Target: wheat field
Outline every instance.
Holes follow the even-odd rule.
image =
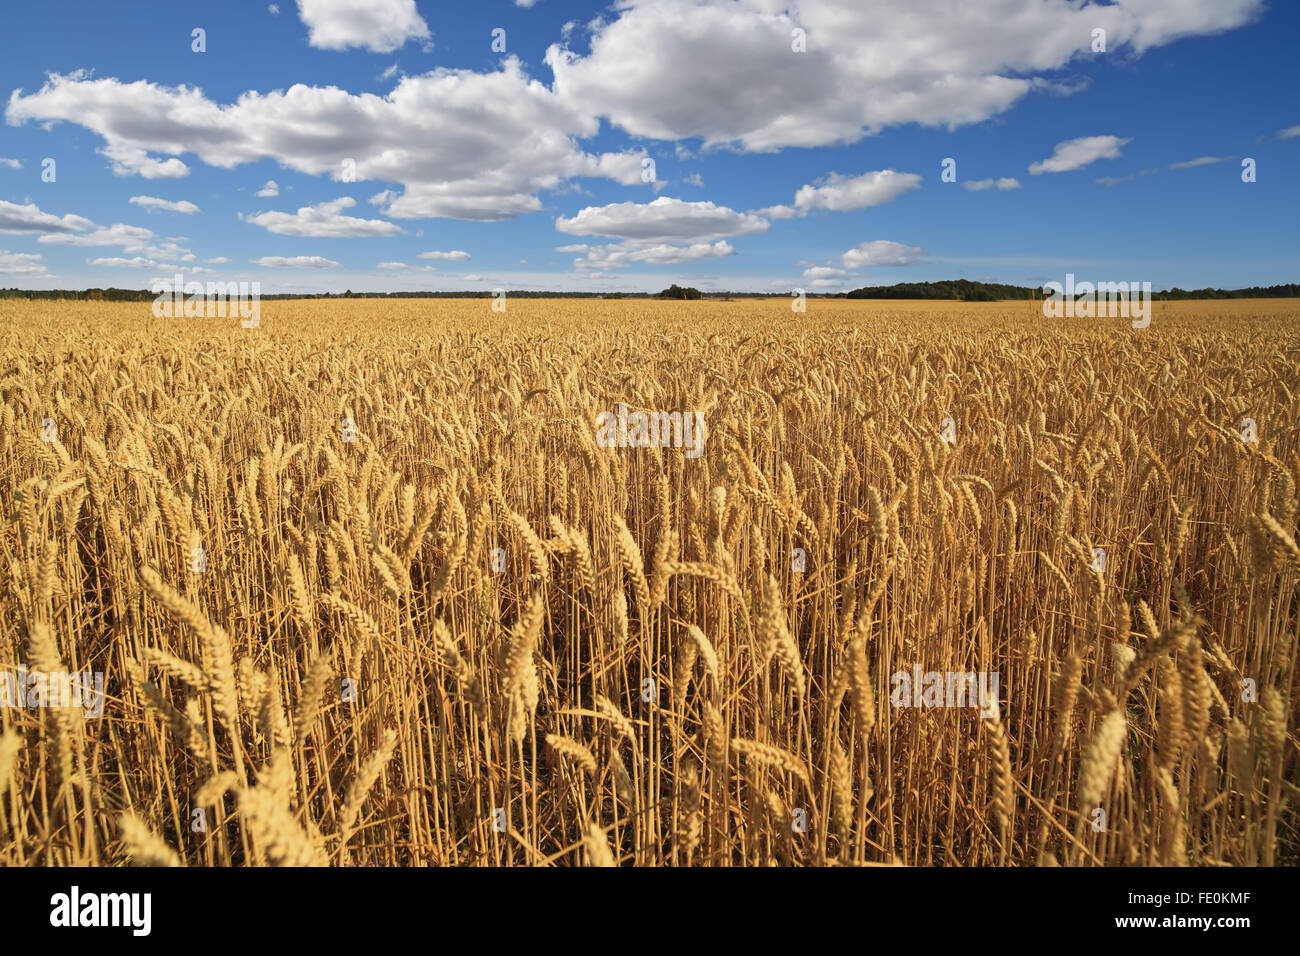
[[[1297,863],[1296,647],[1300,608],[1296,481],[1300,479],[1300,308],[1293,300],[1157,303],[1149,329],[1120,320],[1046,320],[1036,304],[812,301],[801,315],[787,301],[510,300],[504,314],[480,300],[264,301],[258,329],[231,319],[153,319],[148,304],[0,302],[0,574],[0,672],[103,674],[102,716],[78,706],[0,706],[0,865],[935,865],[1277,865]],[[676,447],[601,447],[595,417],[618,407],[701,413],[708,432],[697,458]],[[897,706],[897,673],[996,675],[989,706]]]

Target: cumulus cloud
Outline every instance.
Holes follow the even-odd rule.
[[[0,233],[19,234],[65,233],[69,234],[95,227],[94,223],[89,219],[71,214],[60,216],[43,212],[34,202],[22,205],[0,200]]]
[[[1011,177],[989,178],[978,180],[962,180],[962,186],[966,189],[972,191],[982,191],[990,189],[996,189],[1000,191],[1014,190],[1020,188],[1021,184],[1018,179]]]
[[[504,192],[490,183],[464,183],[410,184],[402,195],[390,198],[382,211],[393,218],[448,218],[483,221],[499,221],[540,210],[542,205],[538,197],[530,192]]]
[[[141,195],[130,197],[129,202],[149,210],[161,210],[177,212],[188,215],[199,213],[200,209],[197,205],[189,201],[182,200],[178,201],[170,201],[161,198]]]
[[[0,164],[16,170],[22,168],[21,162],[17,159],[5,157],[0,157]]]
[[[105,227],[89,223],[90,231],[73,233],[55,232],[40,235],[38,243],[87,247],[102,246],[117,246],[127,253],[157,259],[179,259],[186,262],[193,259],[192,251],[173,240],[162,240],[147,228],[118,223]]]
[[[582,151],[576,140],[599,133],[599,118],[566,102],[541,83],[528,77],[517,59],[511,56],[495,72],[439,69],[420,76],[405,76],[384,96],[299,84],[266,93],[248,91],[228,105],[211,101],[197,88],[89,77],[84,74],[50,75],[41,90],[12,93],[5,114],[8,123],[72,121],[101,135],[116,165],[149,176],[189,152],[211,166],[228,169],[266,159],[307,175],[401,184],[404,188],[387,196],[385,214],[396,219],[443,217],[491,221],[541,209],[537,194],[578,177],[607,178],[626,185],[640,184],[642,151],[594,155]]]
[[[675,243],[687,242],[694,243],[767,231],[770,224],[760,216],[736,211],[709,201],[689,202],[667,197],[660,197],[648,203],[625,202],[596,207],[585,207],[571,218],[559,217],[556,222],[556,230],[573,235],[610,237],[644,242]]]
[[[0,274],[25,276],[30,278],[35,277],[45,277],[49,275],[41,255],[28,253],[14,253],[7,250],[0,250]]]
[[[471,257],[469,253],[461,250],[454,250],[450,251],[430,251],[419,253],[417,258],[438,260],[457,261],[468,261]]]
[[[340,263],[317,255],[309,256],[302,255],[293,257],[273,256],[266,256],[250,261],[256,265],[271,268],[305,268],[322,269],[339,267]]]
[[[273,211],[240,217],[245,221],[260,226],[273,233],[292,236],[340,238],[396,235],[406,232],[400,226],[384,220],[366,219],[342,215],[342,210],[355,206],[356,200],[346,196],[332,201],[301,207],[294,213]]]
[[[923,260],[925,253],[921,248],[887,240],[875,240],[862,243],[842,254],[841,261],[846,269],[855,269],[888,266],[904,266],[913,264]]]
[[[1182,0],[1175,4],[1122,0],[1102,5],[1043,0],[992,0],[957,5],[948,0],[710,0],[622,0],[613,19],[593,21],[589,52],[581,54],[558,42],[546,54],[560,97],[588,112],[603,115],[634,136],[667,140],[698,138],[707,146],[736,144],[749,152],[848,143],[888,126],[911,123],[952,127],[979,122],[1005,111],[1032,90],[1050,86],[1075,57],[1091,58],[1092,29],[1105,28],[1112,52],[1124,46],[1134,55],[1184,37],[1212,35],[1248,23],[1264,9],[1263,0]],[[793,52],[792,29],[806,30],[806,53]]]
[[[44,212],[34,203],[22,205],[0,200],[0,233],[38,236],[38,243],[89,247],[102,246],[119,246],[123,251],[145,257],[177,259],[192,255],[188,249],[171,240],[161,242],[150,229],[118,223],[107,227],[99,226],[87,218],[71,214],[60,216]]]
[[[414,0],[297,0],[300,19],[309,29],[308,41],[311,46],[331,50],[343,50],[352,47],[361,47],[377,53],[393,52],[410,40],[429,40],[430,33],[427,23],[418,13]]]
[[[1291,139],[1300,136],[1300,125],[1296,125],[1288,128],[1283,129],[1278,132],[1278,137],[1282,139]]]
[[[80,233],[52,233],[42,236],[38,242],[78,246],[119,246],[132,252],[155,239],[155,235],[151,230],[141,227],[118,223],[107,227],[95,227],[93,231]]]
[[[920,187],[922,176],[911,173],[901,173],[887,169],[850,177],[833,172],[816,183],[802,186],[796,193],[792,206],[776,206],[757,211],[772,218],[783,219],[806,216],[810,212],[818,210],[841,212],[881,205],[892,201],[904,193]]]
[[[112,173],[119,176],[138,175],[146,179],[181,178],[189,175],[189,168],[183,161],[174,157],[162,160],[149,156],[146,150],[129,144],[110,142],[98,151],[110,160]]]
[[[272,180],[268,180],[255,194],[259,198],[272,198],[279,195],[279,187],[276,181]]]
[[[630,242],[593,246],[565,247],[574,251],[585,251],[586,257],[574,260],[574,268],[580,271],[605,271],[622,268],[632,263],[655,265],[671,265],[735,255],[735,250],[725,239],[713,243],[703,242],[686,245],[675,245],[667,243],[653,244]]]
[[[208,264],[228,264],[231,260],[226,257],[215,257],[204,260]]]
[[[1029,171],[1031,175],[1072,171],[1101,159],[1113,159],[1121,156],[1121,148],[1133,140],[1112,135],[1099,135],[1072,139],[1056,144],[1053,155],[1047,159],[1030,164]]]
[[[804,278],[812,280],[821,280],[832,279],[846,275],[846,270],[832,267],[818,266],[806,268],[802,274]]]

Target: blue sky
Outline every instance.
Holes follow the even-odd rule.
[[[156,276],[261,281],[263,292],[436,289],[657,290],[675,281],[707,289],[840,291],[863,285],[962,277],[1029,285],[1065,279],[1148,281],[1158,288],[1265,285],[1300,279],[1300,73],[1293,65],[1300,24],[1298,5],[1256,0],[1124,0],[1100,5],[1056,0],[853,0],[789,3],[766,0],[627,0],[610,6],[546,0],[457,4],[404,0],[291,0],[232,3],[79,2],[8,5],[0,45],[0,85],[7,96],[0,134],[0,287],[148,287]],[[1255,160],[1255,182],[1242,182],[1244,158]],[[955,183],[942,178],[946,158],[955,160]],[[194,51],[193,29],[202,28],[205,51]]]

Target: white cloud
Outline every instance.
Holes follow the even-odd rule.
[[[625,184],[640,184],[642,151],[595,155],[582,151],[576,140],[597,135],[601,124],[596,117],[563,101],[544,85],[528,77],[517,59],[510,57],[494,73],[439,69],[423,75],[403,77],[386,95],[352,94],[338,88],[297,85],[267,93],[247,92],[227,106],[211,101],[197,87],[167,87],[145,81],[125,83],[113,78],[92,79],[84,74],[51,75],[39,91],[11,95],[5,114],[8,123],[68,121],[79,124],[101,135],[116,158],[143,173],[172,162],[178,154],[191,153],[207,164],[225,169],[266,159],[305,174],[343,181],[345,160],[353,160],[356,180],[403,184],[403,192],[391,194],[384,211],[393,218],[445,217],[491,221],[541,209],[537,194],[579,177],[607,178]],[[173,156],[165,164],[152,154]]]
[[[195,214],[200,212],[200,208],[193,203],[185,200],[175,201],[169,201],[161,198],[141,195],[130,197],[129,202],[150,210],[162,210],[178,212],[184,214]]]
[[[876,206],[889,202],[906,192],[920,187],[922,179],[920,175],[886,170],[869,172],[856,177],[847,177],[834,172],[813,184],[804,185],[796,193],[792,207],[781,205],[758,211],[762,215],[778,219],[802,217],[815,210],[840,212]]]
[[[749,152],[848,143],[888,126],[912,123],[952,127],[979,122],[1001,113],[1078,58],[1091,59],[1092,29],[1105,28],[1112,54],[1123,46],[1134,55],[1184,37],[1211,35],[1247,23],[1264,9],[1263,0],[1180,0],[1176,4],[1137,0],[1085,4],[1055,0],[993,0],[956,4],[948,0],[626,0],[614,5],[615,18],[591,23],[590,52],[584,55],[555,43],[545,56],[555,75],[555,90],[568,102],[607,118],[634,136],[668,140],[700,138],[706,147],[736,143]],[[807,53],[792,52],[792,29],[806,30]]]
[[[309,45],[320,49],[342,50],[352,47],[363,47],[378,54],[392,52],[411,40],[429,40],[430,34],[427,23],[418,13],[414,0],[297,0],[300,19],[309,29]]]
[[[88,264],[95,266],[119,268],[140,268],[163,269],[176,268],[175,266],[167,265],[149,258],[136,256],[132,258],[114,257],[103,257],[86,260]]]
[[[268,5],[268,12],[274,16],[278,16],[280,12],[280,6],[276,3],[272,3]]]
[[[875,240],[862,243],[841,255],[841,262],[847,269],[855,269],[888,266],[905,266],[921,261],[925,252],[919,247],[910,246],[887,240]]]
[[[765,232],[770,224],[758,215],[742,213],[709,201],[689,202],[667,197],[660,197],[648,203],[622,202],[599,207],[586,207],[570,218],[561,217],[556,220],[556,230],[574,235],[591,236],[597,235],[646,242],[701,242],[726,237]]]
[[[539,0],[514,0],[515,5],[522,8],[532,8]]]
[[[1129,138],[1122,138],[1112,135],[1081,137],[1057,143],[1050,158],[1030,164],[1029,171],[1032,175],[1073,171],[1100,159],[1114,159],[1120,156],[1122,147],[1133,140]]]
[[[461,250],[453,250],[451,251],[430,251],[419,253],[417,258],[453,261],[468,261],[471,257],[469,253]]]
[[[1196,168],[1228,161],[1236,158],[1231,156],[1202,156],[1190,160],[1171,163],[1163,167],[1144,168],[1136,172],[1121,176],[1110,176],[1098,177],[1094,182],[1108,188],[1143,177],[1150,176],[1168,170],[1176,170]]]
[[[1014,190],[1020,188],[1021,184],[1018,179],[1012,177],[990,178],[978,180],[962,180],[962,187],[971,191],[982,191],[990,189],[996,189],[1000,191]]]
[[[542,209],[540,199],[528,192],[505,193],[487,184],[483,186],[455,183],[438,184],[409,184],[403,194],[391,200],[383,212],[393,218],[448,218],[487,221],[499,221]]]
[[[13,253],[7,250],[0,250],[0,274],[34,277],[45,277],[49,275],[40,255],[27,253]]]
[[[1190,160],[1172,163],[1167,168],[1171,170],[1193,168],[1220,163],[1230,159],[1233,157],[1202,156]]]
[[[819,280],[830,279],[846,275],[846,270],[832,267],[817,266],[806,268],[802,274],[805,279]]]
[[[16,159],[5,157],[0,157],[0,165],[7,166],[13,169],[17,170],[22,168],[22,165],[20,161]]]
[[[586,251],[586,258],[574,259],[574,267],[579,271],[605,271],[622,268],[631,263],[641,263],[651,265],[671,265],[735,255],[735,250],[725,239],[714,243],[701,242],[688,245],[676,245],[665,243],[652,244],[633,242],[627,242],[590,247],[585,246],[562,247],[559,251]]]
[[[400,226],[384,220],[366,219],[341,215],[342,210],[355,206],[356,200],[346,196],[332,201],[301,207],[294,214],[273,211],[240,217],[245,221],[262,227],[273,233],[292,236],[341,238],[350,237],[385,236],[400,234],[406,232]]]
[[[90,224],[94,231],[75,233],[48,233],[39,237],[38,243],[87,247],[102,246],[117,246],[127,253],[158,259],[183,259],[187,256],[192,257],[191,251],[173,240],[161,240],[147,228],[118,223],[106,227]]]
[[[136,251],[157,237],[151,230],[141,227],[118,223],[107,227],[95,227],[93,231],[80,233],[52,233],[41,236],[38,242],[78,246],[119,246],[130,251]]]
[[[415,271],[430,272],[437,271],[431,266],[424,266],[395,261],[385,261],[377,264],[376,268],[383,270],[394,271]]]
[[[19,234],[64,233],[72,233],[94,227],[94,223],[89,219],[71,214],[67,214],[61,217],[43,212],[34,202],[22,205],[0,200],[0,233]]]
[[[1278,132],[1278,137],[1282,139],[1291,139],[1300,136],[1300,125],[1296,125],[1288,128],[1283,129]]]
[[[260,198],[271,198],[279,195],[279,188],[278,183],[274,180],[269,180],[254,194]]]
[[[309,256],[301,255],[292,257],[274,256],[264,256],[255,260],[250,260],[253,264],[270,268],[306,268],[321,269],[338,267],[341,263],[319,256]]]
[[[110,159],[112,172],[119,176],[138,175],[146,179],[173,178],[181,178],[189,175],[189,168],[183,161],[174,157],[161,161],[150,156],[145,149],[123,143],[110,142],[98,151]]]
[[[204,260],[208,264],[228,264],[231,260],[226,257],[215,257]]]
[[[704,188],[704,183],[699,172],[694,172],[689,175],[683,177],[683,182],[700,188]]]
[[[820,278],[822,279],[816,279],[811,282],[811,286],[815,288],[828,288],[837,287],[843,285],[845,281],[844,279]]]

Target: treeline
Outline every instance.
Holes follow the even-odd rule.
[[[153,301],[157,295],[146,290],[132,290],[112,288],[107,289],[63,290],[25,290],[13,288],[0,290],[0,299],[59,300],[110,301]]]
[[[845,298],[858,299],[941,299],[967,301],[1029,300],[1041,296],[1041,290],[1016,286],[959,279],[934,282],[902,283],[889,286],[864,287],[845,293]]]
[[[104,289],[66,290],[27,290],[11,288],[0,290],[0,299],[59,300],[134,302],[152,302],[158,295],[148,290]],[[321,299],[341,299],[492,298],[496,292],[479,290],[463,291],[422,291],[260,294],[260,300]],[[701,298],[706,296],[698,290],[689,288],[680,290],[684,295],[670,295],[668,289],[661,293],[639,292],[622,292],[506,290],[507,298],[579,299],[608,299]],[[725,292],[707,294],[710,298],[736,295],[749,296],[754,294]]]
[[[1043,289],[961,279],[864,287],[840,293],[807,293],[806,298],[891,299],[924,299],[965,301],[969,302],[1042,299]],[[704,292],[692,287],[680,287],[675,284],[659,293],[507,290],[506,298],[575,299],[668,299],[684,300],[746,298],[788,298],[794,290],[782,292]],[[0,290],[0,299],[57,300],[127,302],[151,302],[158,297],[152,291],[111,288],[76,290],[28,290],[9,288]],[[1300,298],[1300,284],[1291,284],[1226,290],[1214,288],[1185,290],[1178,287],[1152,293],[1152,299],[1166,300],[1265,298]],[[451,298],[491,298],[495,293],[481,290],[463,291],[424,291],[262,294],[260,300],[365,298],[390,299]]]
[[[890,286],[863,287],[842,294],[846,299],[940,299],[966,301],[1030,300],[1043,298],[1045,292],[1039,287],[1025,287],[961,279],[932,282],[901,283]],[[1208,288],[1196,290],[1184,290],[1177,287],[1152,293],[1152,298],[1160,300],[1195,299],[1284,298],[1300,296],[1300,284],[1284,284],[1267,287],[1253,287],[1229,290]]]
[[[1212,289],[1186,290],[1176,287],[1172,289],[1153,294],[1153,298],[1174,300],[1179,299],[1216,299],[1239,298],[1286,298],[1300,296],[1300,284],[1284,284],[1266,287],[1255,286],[1242,289],[1230,290]]]

